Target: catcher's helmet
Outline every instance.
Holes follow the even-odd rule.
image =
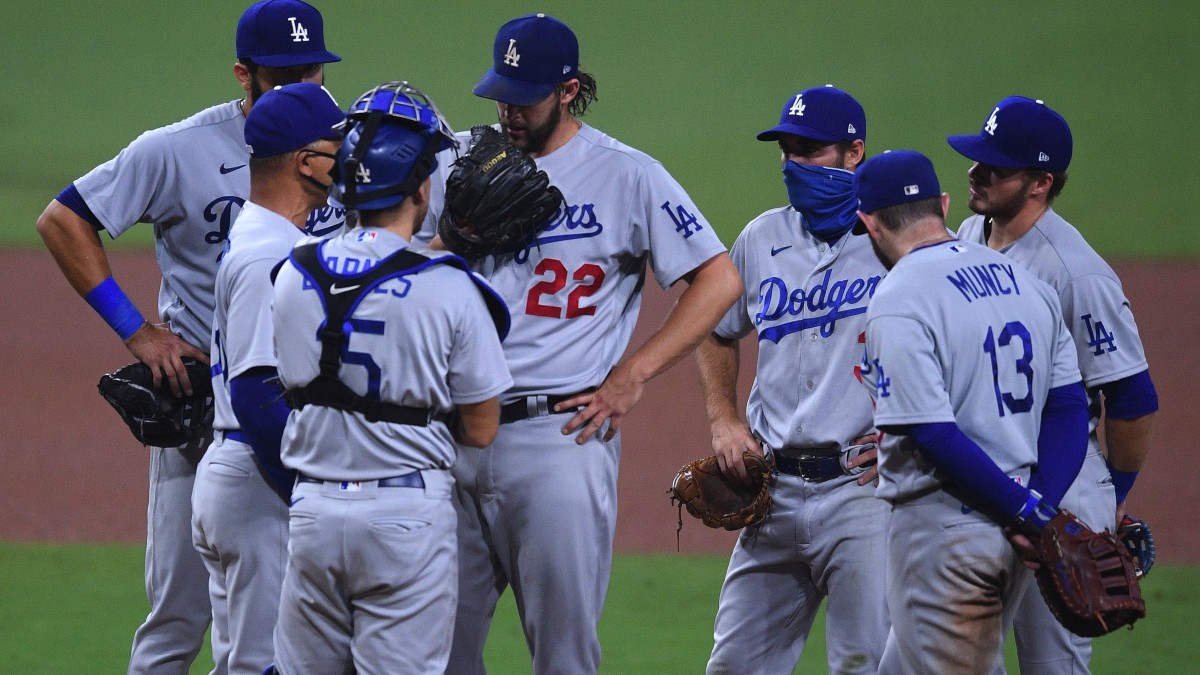
[[[457,145],[453,130],[428,97],[406,82],[387,82],[364,93],[350,106],[345,123],[349,128],[337,157],[332,198],[349,209],[376,210],[394,206],[416,191],[437,166],[436,153]]]

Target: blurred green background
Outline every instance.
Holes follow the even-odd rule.
[[[457,129],[495,120],[493,104],[470,93],[490,62],[494,32],[507,18],[543,10],[568,22],[580,36],[582,64],[599,80],[599,100],[586,121],[663,161],[729,243],[751,217],[786,201],[775,146],[754,140],[755,133],[775,124],[784,100],[799,89],[831,82],[862,101],[868,116],[868,153],[907,147],[930,154],[952,199],[951,225],[966,217],[966,161],[944,144],[946,134],[977,132],[997,101],[1010,93],[1042,98],[1070,121],[1076,141],[1070,184],[1056,206],[1108,257],[1195,257],[1200,251],[1197,223],[1197,135],[1200,5],[1191,0],[1151,3],[1018,1],[994,3],[932,1],[834,3],[799,0],[748,2],[670,1],[444,2],[318,2],[326,20],[327,46],[345,58],[327,69],[327,85],[344,106],[380,80],[408,79],[431,95]],[[246,0],[82,2],[8,2],[0,10],[0,35],[4,36],[0,112],[8,151],[0,169],[0,242],[37,244],[33,223],[45,204],[67,183],[115,154],[139,133],[241,94],[232,74],[235,26]],[[150,228],[139,228],[122,239],[139,245],[150,241]]]

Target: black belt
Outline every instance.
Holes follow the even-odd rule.
[[[500,413],[500,424],[506,424],[537,416],[538,417],[555,413],[554,406],[558,404],[587,392],[579,392],[565,395],[545,395],[545,413],[539,405],[540,396],[533,396],[523,397],[502,405]]]
[[[329,481],[318,479],[303,475],[299,475],[297,479],[298,483],[312,483],[316,484],[331,483],[339,483],[344,486],[355,483],[364,482],[377,482],[379,488],[424,488],[425,484],[420,471],[415,471],[407,474],[380,479],[377,481]]]
[[[838,455],[826,456],[803,455],[796,457],[785,456],[775,451],[774,456],[776,468],[779,472],[784,474],[798,476],[807,481],[818,483],[827,481],[847,474],[843,469]]]

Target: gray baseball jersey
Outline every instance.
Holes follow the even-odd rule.
[[[457,600],[456,517],[451,501],[455,447],[445,423],[416,426],[367,421],[361,414],[310,404],[292,413],[283,440],[283,463],[301,473],[291,508],[289,553],[275,638],[276,662],[283,672],[444,672]],[[342,354],[339,378],[359,394],[402,405],[449,412],[455,403],[476,403],[495,397],[512,385],[495,328],[474,282],[459,269],[440,264],[385,281],[365,296],[347,320],[352,332]],[[326,317],[323,297],[293,263],[286,263],[277,275],[274,307],[275,341],[281,379],[289,387],[304,386],[320,372],[318,331]],[[357,228],[327,242],[320,253],[327,269],[339,274],[363,272],[409,244],[397,234],[373,228]],[[405,477],[403,486],[386,486],[378,480]]]
[[[849,234],[827,244],[803,229],[800,214],[791,206],[769,210],[747,225],[731,249],[731,258],[740,273],[745,291],[713,331],[724,338],[741,338],[753,332],[758,340],[757,368],[747,405],[747,420],[752,431],[776,452],[834,454],[873,429],[871,398],[855,377],[862,353],[867,306],[886,270],[873,252],[869,237]],[[829,598],[826,620],[826,654],[830,672],[875,672],[888,631],[887,609],[876,599],[884,594],[884,546],[888,506],[874,497],[874,486],[860,486],[849,476],[818,483],[780,473],[772,486],[773,508],[767,523],[743,533],[733,551],[721,593],[708,672],[790,672],[796,664],[823,598]],[[787,570],[786,585],[780,585],[781,570]],[[764,628],[777,638],[763,641]]]
[[[535,672],[595,672],[601,655],[596,630],[608,584],[615,524],[619,435],[607,444],[597,436],[582,445],[560,431],[570,416],[548,412],[546,394],[571,394],[599,385],[624,352],[637,318],[647,265],[652,267],[657,281],[665,288],[726,249],[684,190],[656,160],[585,124],[565,145],[535,160],[564,195],[568,211],[542,231],[533,245],[515,254],[486,258],[476,267],[504,298],[513,318],[503,351],[516,383],[501,399],[508,403],[522,396],[533,417],[501,425],[496,441],[485,451],[462,450],[456,470],[460,552],[460,597],[449,672],[476,672],[482,669],[483,645],[498,596],[511,583],[521,605]],[[441,200],[435,195],[431,212],[440,210]],[[553,487],[545,485],[548,474],[556,475]]]
[[[1054,290],[1005,257],[977,244],[952,241],[914,251],[899,261],[879,288],[868,312],[867,346],[863,372],[864,382],[875,389],[876,426],[955,422],[963,433],[980,445],[1003,472],[1027,479],[1029,468],[1036,464],[1042,405],[1049,389],[1080,381],[1074,347],[1064,325]],[[906,437],[885,435],[880,451],[879,498],[902,500],[943,484]]]
[[[512,384],[495,331],[478,291],[462,271],[446,265],[436,265],[417,273],[385,282],[360,304],[350,319],[353,328],[338,376],[359,394],[406,406],[429,408],[446,414],[458,403],[476,403],[499,395]],[[446,425],[438,422],[425,427],[369,422],[360,415],[314,405],[293,412],[284,434],[282,456],[287,467],[310,477],[333,480],[374,480],[413,470],[450,467],[455,460],[454,445]],[[326,314],[319,295],[292,263],[283,265],[276,280],[274,321],[280,378],[286,387],[302,386],[317,376],[320,345],[316,333]],[[396,234],[375,228],[357,228],[328,241],[321,252],[328,268],[342,275],[364,271],[408,243]]]
[[[881,283],[868,311],[867,343],[862,370],[864,381],[875,394],[877,426],[953,422],[1007,474],[1025,484],[1036,461],[1042,409],[1049,389],[1080,381],[1075,352],[1053,289],[1010,260],[982,245],[952,240],[913,251],[900,260]],[[880,496],[894,504],[888,536],[888,604],[893,628],[880,665],[880,672],[986,672],[1002,657],[1004,623],[1000,615],[1025,592],[1030,578],[999,526],[973,508],[971,496],[947,492],[945,483],[906,436],[884,435],[880,450]]]
[[[1114,528],[1115,492],[1097,436],[1101,407],[1100,395],[1095,387],[1144,371],[1148,367],[1138,329],[1120,281],[1110,266],[1098,255],[1075,228],[1049,208],[1027,233],[999,251],[1056,289],[1066,324],[1073,338],[1084,383],[1088,388],[1090,412],[1088,450],[1082,470],[1060,504],[1097,530]],[[1054,618],[1037,589],[1032,587],[1014,608],[1014,628],[1020,660],[1048,672],[1085,672],[1091,656],[1091,640],[1074,635]],[[986,244],[986,219],[978,214],[964,221],[957,232],[962,240]]]
[[[216,268],[231,227],[249,192],[249,155],[244,140],[244,118],[239,100],[210,107],[180,122],[145,132],[115,157],[74,181],[75,188],[111,237],[117,237],[141,221],[155,225],[157,262],[162,276],[158,304],[159,316],[189,343],[206,351],[210,346]],[[191,542],[191,495],[196,466],[207,440],[182,457],[175,451],[152,450],[147,545],[146,585],[152,611],[135,635],[130,672],[150,672],[161,663],[189,663],[197,652],[210,619],[208,575]],[[312,232],[329,234],[343,226],[344,210],[327,208],[314,211],[309,221]]]
[[[271,270],[303,236],[303,232],[284,217],[247,200],[231,231],[216,277],[214,322],[211,346],[216,438],[198,468],[193,494],[193,543],[203,556],[211,578],[214,631],[213,649],[217,672],[257,672],[274,658],[273,637],[287,552],[287,508],[261,476],[249,444],[228,434],[241,429],[230,401],[230,381],[254,367],[276,366],[271,307],[273,296]]]

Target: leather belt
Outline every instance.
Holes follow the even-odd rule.
[[[329,481],[318,479],[303,475],[299,475],[297,479],[298,483],[310,483],[319,484],[330,483],[339,484],[344,488],[352,484],[375,483],[381,488],[424,488],[425,484],[420,471],[415,471],[410,473],[386,478],[375,481]]]
[[[526,396],[502,405],[500,413],[500,424],[507,424],[533,417],[540,417],[555,414],[554,406],[560,403],[585,393],[595,391],[590,389],[583,392],[561,395]]]
[[[847,474],[843,469],[838,455],[828,456],[802,455],[793,457],[774,452],[776,469],[783,474],[798,476],[807,481],[817,483],[824,482]]]

